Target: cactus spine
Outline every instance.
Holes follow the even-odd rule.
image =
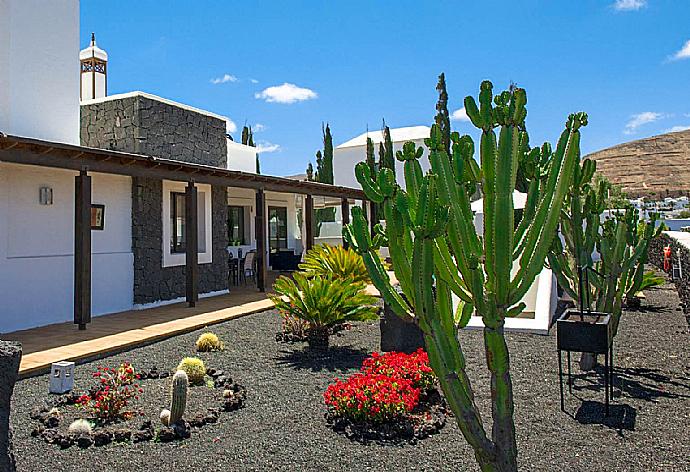
[[[165,426],[171,426],[173,425],[182,419],[186,406],[188,386],[189,384],[187,375],[183,370],[178,370],[174,375],[172,379],[171,394],[171,400],[170,409],[165,409],[160,413],[161,420]]]
[[[505,318],[518,315],[525,308],[521,300],[541,270],[555,234],[560,211],[579,157],[580,127],[587,124],[585,113],[571,114],[554,153],[547,147],[530,149],[524,128],[526,97],[525,90],[517,88],[493,97],[491,82],[481,84],[478,106],[472,97],[465,98],[465,108],[473,124],[481,130],[480,167],[474,159],[474,144],[471,137],[451,133],[452,157],[444,148],[441,130],[435,124],[426,143],[432,170],[424,176],[419,161],[423,151],[410,142],[405,144],[397,159],[403,161],[406,190],[401,189],[390,169],[380,169],[375,182],[365,162],[356,166],[357,178],[369,199],[382,205],[388,241],[397,241],[389,246],[393,267],[405,297],[400,296],[392,286],[377,253],[361,209],[353,207],[353,223],[344,229],[344,236],[355,250],[362,255],[374,285],[399,316],[418,324],[423,331],[430,360],[462,433],[474,451],[482,471],[517,471],[517,451],[513,418],[513,396],[508,353],[503,330]],[[473,312],[482,317],[487,365],[491,375],[492,433],[488,436],[474,400],[472,385],[466,373],[464,354],[456,330],[467,325]],[[470,193],[478,183],[484,190],[484,233],[477,234],[470,205]],[[529,188],[527,204],[516,227],[512,196],[519,171]],[[520,269],[511,276],[514,261],[519,261]],[[454,309],[453,296],[458,300]]]

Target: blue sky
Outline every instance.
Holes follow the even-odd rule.
[[[141,90],[228,116],[240,127],[246,122],[256,128],[255,139],[263,146],[262,171],[277,175],[301,174],[321,144],[321,122],[330,122],[336,145],[370,129],[380,129],[383,118],[390,127],[429,125],[435,113],[437,74],[446,72],[451,113],[461,108],[464,96],[477,93],[481,80],[490,79],[499,90],[514,82],[528,90],[528,126],[532,145],[556,141],[568,113],[583,110],[589,113],[590,123],[583,133],[583,153],[690,125],[690,1],[680,0],[568,0],[482,1],[262,1],[258,2],[121,0],[117,2],[81,0],[81,46],[87,46],[91,31],[96,32],[97,43],[109,52],[109,94]],[[459,118],[452,123],[459,132],[475,134],[471,124]]]

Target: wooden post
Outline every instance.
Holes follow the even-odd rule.
[[[80,330],[86,330],[86,324],[91,322],[91,198],[92,186],[91,179],[86,170],[82,170],[79,175],[75,177],[75,224],[74,257],[74,323],[78,325]]]
[[[186,187],[185,196],[185,226],[184,233],[185,241],[186,263],[185,271],[186,279],[186,300],[189,307],[194,307],[198,299],[198,220],[197,189],[191,180]]]
[[[341,202],[342,224],[343,228],[350,223],[350,213],[349,202],[347,198],[342,198]],[[343,246],[346,250],[350,246],[343,236]]]
[[[266,234],[267,222],[266,215],[265,198],[263,189],[258,189],[256,193],[255,232],[257,253],[256,258],[257,273],[256,275],[258,291],[265,292],[267,275],[266,239]]]
[[[304,214],[305,222],[305,237],[306,251],[310,250],[314,245],[314,224],[313,226],[314,208],[313,199],[312,195],[308,194],[305,199],[305,216]]]

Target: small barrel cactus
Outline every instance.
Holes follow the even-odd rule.
[[[189,383],[196,385],[202,384],[206,373],[205,365],[201,359],[194,357],[185,357],[180,363],[177,368],[178,371],[182,370],[186,373]]]
[[[196,342],[197,351],[202,352],[222,351],[224,347],[222,341],[219,340],[218,336],[210,332],[208,332],[200,335]]]
[[[186,406],[188,385],[189,383],[187,374],[182,370],[178,370],[174,375],[172,379],[171,392],[171,400],[170,409],[163,409],[160,415],[161,422],[166,426],[170,426],[175,424],[182,419]]]
[[[71,434],[78,436],[84,435],[88,435],[92,433],[92,424],[88,421],[84,419],[78,419],[71,423],[67,430]]]

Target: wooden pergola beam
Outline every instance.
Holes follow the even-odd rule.
[[[91,200],[91,178],[84,169],[75,178],[74,259],[74,323],[78,325],[79,330],[84,330],[91,319]]]
[[[198,225],[197,204],[198,200],[197,193],[197,189],[193,181],[189,181],[185,191],[185,226],[184,230],[185,244],[185,254],[186,300],[189,307],[194,307],[198,299]]]
[[[267,219],[265,201],[265,195],[263,189],[257,189],[256,194],[255,231],[257,254],[256,264],[257,268],[256,280],[258,291],[265,292],[267,275],[267,262],[266,237]]]
[[[356,199],[364,199],[364,193],[359,189],[312,182],[298,181],[286,178],[253,174],[153,157],[136,154],[49,142],[0,134],[0,161],[20,164],[33,165],[80,171],[85,166],[92,172],[115,174],[187,182],[193,174],[195,182],[220,186],[255,189],[284,193],[310,194],[316,196]]]
[[[313,248],[314,244],[314,226],[313,222],[314,216],[314,211],[313,196],[308,194],[305,199],[304,222],[305,220],[305,246],[307,251]]]

